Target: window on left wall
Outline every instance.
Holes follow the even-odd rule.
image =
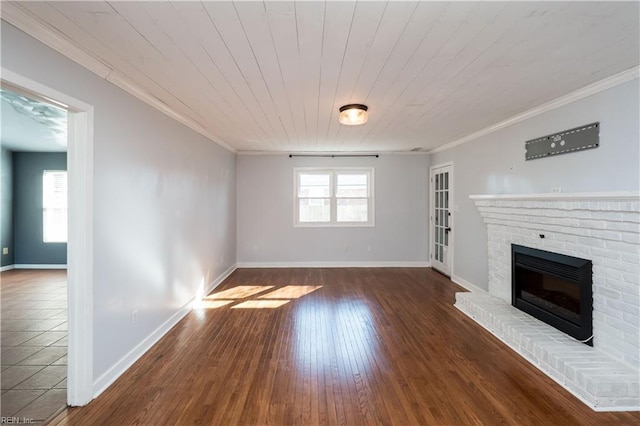
[[[56,170],[45,170],[43,173],[43,241],[49,243],[67,243],[67,172]]]

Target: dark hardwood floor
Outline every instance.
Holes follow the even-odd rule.
[[[396,424],[400,425],[485,424],[543,425],[640,424],[639,413],[597,413],[593,411],[453,307],[454,293],[463,289],[428,268],[389,268],[385,269],[264,269],[238,270],[203,303],[203,308],[194,310],[146,354],[111,387],[86,407],[66,409],[52,424],[100,425],[147,424],[283,425],[314,424]],[[272,291],[288,286],[311,286],[287,288],[269,296]]]

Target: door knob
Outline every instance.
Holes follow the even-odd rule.
[[[448,233],[449,232],[451,231],[451,227],[448,227],[443,230]]]

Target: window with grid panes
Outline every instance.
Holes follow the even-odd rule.
[[[294,226],[374,226],[373,168],[334,168],[328,169],[306,168],[296,168],[294,172]]]

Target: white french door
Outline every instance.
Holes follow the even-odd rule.
[[[451,270],[453,251],[453,218],[451,210],[453,198],[453,165],[450,163],[442,165],[435,166],[430,169],[430,192],[431,196],[430,211],[430,256],[431,266],[447,276],[451,276]]]

